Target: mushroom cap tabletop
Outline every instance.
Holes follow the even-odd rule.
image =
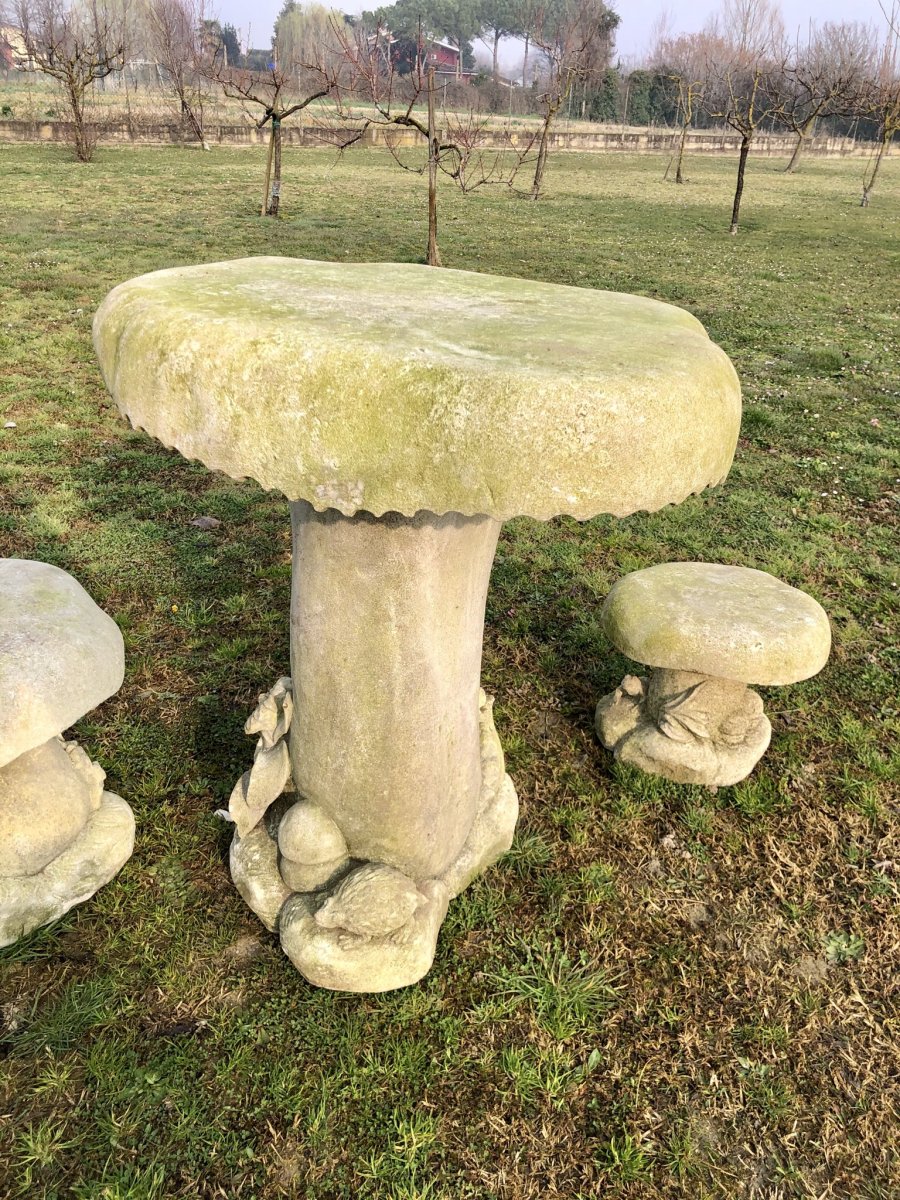
[[[56,736],[118,690],[124,678],[124,642],[117,624],[100,609],[78,582],[61,569],[39,561],[0,558],[0,767]]]
[[[636,661],[655,668],[690,671],[749,684],[782,685],[809,678],[820,671],[828,659],[831,642],[830,623],[824,610],[812,597],[765,572],[749,568],[697,562],[673,562],[650,567],[625,576],[614,584],[602,608],[601,621],[608,637],[621,652]]]
[[[108,389],[131,422],[189,458],[326,510],[413,515],[418,511],[546,518],[565,513],[579,518],[657,509],[721,481],[731,465],[740,423],[740,389],[732,364],[692,315],[676,307],[642,297],[412,264],[321,262],[270,256],[153,272],[116,287],[94,317],[94,343]]]

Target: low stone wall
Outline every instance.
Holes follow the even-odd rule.
[[[177,123],[129,126],[124,122],[103,124],[99,131],[98,143],[104,145],[126,144],[143,145],[175,145],[196,146],[196,141],[191,134]],[[0,121],[0,142],[65,143],[69,140],[69,124],[62,121],[32,121],[11,119]],[[268,141],[269,129],[259,130],[253,125],[208,126],[206,133],[207,144],[238,145],[264,144]],[[283,139],[286,144],[321,146],[339,144],[347,138],[348,130],[327,130],[284,123],[282,127]],[[367,132],[362,143],[374,144]]]
[[[553,150],[671,154],[675,151],[678,134],[669,130],[649,129],[647,130],[559,131],[551,135]],[[737,154],[740,147],[740,136],[729,132],[704,130],[690,132],[685,143],[685,154]],[[822,136],[807,142],[804,153],[825,156],[841,156],[870,153],[870,146],[854,139]],[[791,156],[795,145],[796,137],[780,135],[759,135],[751,144],[750,153],[757,156]],[[529,134],[517,132],[510,136],[514,145],[526,144]]]
[[[672,153],[676,134],[665,130],[569,130],[551,133],[551,148],[555,150],[591,152]],[[125,123],[106,125],[100,130],[100,144],[167,145],[196,145],[194,141],[178,123],[130,127]],[[0,119],[0,142],[63,143],[68,141],[67,124],[59,121],[29,121]],[[285,144],[320,148],[345,143],[349,129],[306,126],[287,122],[282,128]],[[737,154],[740,143],[739,136],[729,132],[694,131],[687,137],[686,154]],[[261,130],[252,125],[220,125],[207,128],[208,144],[234,146],[264,144],[269,137],[268,128]],[[822,136],[812,139],[805,149],[804,154],[836,157],[870,154],[871,145],[854,139]],[[354,146],[415,146],[422,142],[416,131],[369,127]],[[794,136],[759,135],[750,146],[754,156],[789,156],[794,148]],[[532,136],[531,131],[519,129],[508,135],[502,130],[486,134],[485,148],[501,148],[509,143],[522,148]]]
[[[551,149],[584,152],[673,153],[679,135],[672,131],[661,129],[620,129],[592,130],[569,129],[553,132],[550,136]],[[740,137],[730,131],[691,131],[686,140],[685,149],[687,154],[737,154],[740,148]],[[809,140],[803,153],[826,156],[869,155],[872,145],[852,138],[822,136]],[[759,135],[751,145],[751,154],[759,156],[791,156],[797,139],[791,135]],[[389,139],[393,145],[413,145],[421,143],[416,132],[369,128],[360,145],[385,145]],[[501,148],[509,143],[522,149],[534,136],[533,131],[518,129],[508,133],[499,129],[492,138],[486,133],[485,144],[486,148]],[[304,136],[304,144],[315,144],[316,136]]]

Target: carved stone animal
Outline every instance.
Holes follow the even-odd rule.
[[[377,863],[366,863],[345,877],[333,893],[315,913],[315,920],[323,928],[344,930],[357,936],[367,938],[385,937],[404,926],[426,899],[409,877],[392,867]]]

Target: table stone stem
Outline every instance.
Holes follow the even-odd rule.
[[[390,864],[418,881],[438,875],[457,857],[472,826],[481,785],[478,704],[485,600],[501,523],[486,516],[438,515],[423,511],[410,518],[393,512],[377,518],[363,511],[349,518],[332,509],[319,513],[303,500],[291,504],[294,543],[291,618],[291,652],[294,710],[289,739],[293,776],[298,793],[319,806],[338,823],[353,857]]]

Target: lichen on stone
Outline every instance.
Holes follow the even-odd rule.
[[[107,386],[130,421],[188,457],[237,478],[252,477],[264,487],[343,513],[482,513],[495,517],[572,515],[580,519],[661,507],[721,481],[731,464],[740,420],[740,389],[731,363],[689,312],[644,297],[406,264],[337,264],[278,258],[253,258],[156,272],[120,285],[106,298],[94,321],[95,344]]]

